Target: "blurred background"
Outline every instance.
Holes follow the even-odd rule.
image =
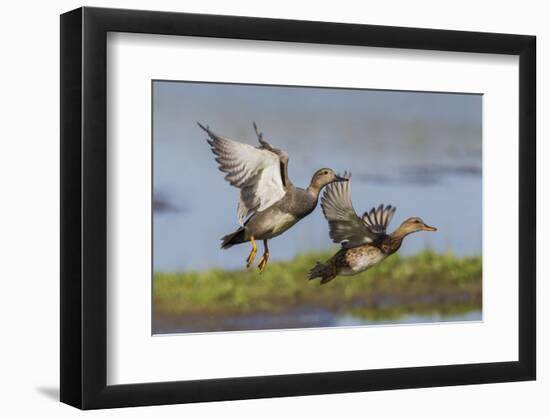
[[[154,81],[153,86],[153,223],[154,232],[153,333],[187,332],[474,320],[481,320],[482,95],[459,94]],[[294,184],[306,188],[314,171],[324,166],[353,173],[353,203],[359,214],[382,202],[398,207],[390,231],[407,217],[418,216],[439,229],[436,233],[418,233],[407,238],[399,252],[374,269],[353,277],[342,277],[323,287],[306,279],[307,269],[338,250],[328,237],[328,226],[319,208],[270,244],[271,260],[264,274],[243,268],[251,245],[245,244],[221,251],[220,237],[237,229],[236,209],[240,192],[223,179],[197,120],[222,136],[255,145],[254,120],[268,142],[290,154],[289,173]]]

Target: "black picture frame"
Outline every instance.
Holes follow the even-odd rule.
[[[88,409],[336,393],[532,380],[536,378],[536,93],[536,38],[532,36],[288,20],[85,7],[61,14],[61,353],[61,401],[79,408]],[[122,32],[328,44],[517,55],[519,62],[519,361],[505,362],[265,376],[118,385],[107,385],[107,314],[106,310],[107,288],[107,180],[106,41],[108,32]]]

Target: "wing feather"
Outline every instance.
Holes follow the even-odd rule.
[[[238,223],[243,225],[246,218],[256,212],[263,211],[281,199],[285,194],[280,167],[280,159],[277,154],[264,147],[257,148],[247,144],[221,137],[214,133],[209,128],[197,123],[209,135],[207,140],[218,162],[220,171],[226,174],[225,178],[231,185],[240,189],[240,200],[237,210]]]
[[[376,208],[372,208],[369,212],[365,212],[362,217],[362,220],[368,229],[373,233],[377,235],[381,235],[385,234],[388,226],[397,208],[390,205],[385,207],[381,204]]]
[[[333,183],[328,185],[321,200],[321,206],[325,217],[329,224],[329,234],[332,240],[336,243],[340,243],[345,247],[350,247],[355,246],[373,241],[377,237],[366,226],[363,220],[356,215],[351,199],[351,174],[345,174],[344,177],[349,179],[346,181]]]

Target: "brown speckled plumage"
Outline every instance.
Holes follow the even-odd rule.
[[[325,263],[318,263],[309,271],[309,279],[321,278],[321,285],[329,282],[339,275],[354,275],[364,271],[379,263],[399,249],[405,237],[410,234],[419,231],[433,231],[437,229],[426,225],[419,217],[412,217],[406,220],[391,234],[386,234],[386,229],[395,211],[395,207],[381,205],[377,208],[365,213],[361,219],[357,216],[351,202],[350,181],[328,186],[322,200],[323,211],[330,227],[330,235],[334,242],[342,244],[342,248]]]
[[[338,275],[353,275],[359,270],[364,270],[376,264],[397,251],[402,241],[394,239],[387,234],[383,239],[375,242],[350,248],[342,248],[331,258],[323,264],[319,262],[310,272],[310,279],[321,277],[321,284],[325,284],[333,279]],[[363,269],[363,265],[369,260],[375,261],[370,265]]]

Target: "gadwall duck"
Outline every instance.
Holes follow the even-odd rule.
[[[308,187],[304,189],[295,187],[288,176],[288,154],[282,150],[272,147],[258,130],[255,122],[253,124],[260,146],[256,147],[221,137],[212,132],[209,128],[197,123],[208,135],[208,141],[219,165],[219,169],[226,174],[225,178],[231,185],[240,189],[240,200],[237,210],[237,216],[240,227],[234,232],[223,237],[221,246],[224,250],[234,245],[250,241],[253,247],[246,261],[247,269],[253,264],[257,251],[256,240],[263,240],[264,252],[258,265],[261,272],[266,267],[269,257],[268,240],[283,233],[313,211],[317,205],[319,193],[323,187],[334,182],[348,180],[338,176],[331,168],[323,168],[315,172]]]
[[[309,279],[321,278],[321,285],[329,282],[339,275],[349,276],[357,274],[366,270],[379,263],[397,251],[401,246],[403,239],[410,234],[419,231],[437,231],[435,227],[428,226],[418,217],[407,218],[392,234],[386,234],[386,230],[395,212],[396,208],[389,205],[385,207],[381,205],[364,213],[361,218],[356,214],[351,201],[351,175],[344,175],[349,181],[343,183],[331,184],[324,193],[321,203],[324,215],[329,224],[329,234],[334,243],[341,243],[341,249],[325,263],[318,263],[309,271]]]

